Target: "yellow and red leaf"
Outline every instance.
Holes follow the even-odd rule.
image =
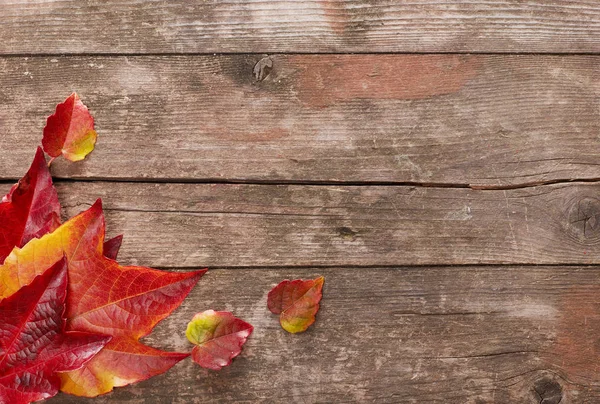
[[[279,314],[281,327],[291,333],[296,333],[306,331],[310,325],[314,323],[316,314],[319,309],[319,303],[322,297],[322,289],[324,282],[324,276],[313,280],[285,280],[272,289],[269,293],[267,303],[269,310],[275,314]]]
[[[94,120],[87,108],[80,99],[76,93],[72,93],[64,102],[57,105],[55,113],[47,118],[47,122],[43,132],[43,137],[42,144],[45,152],[54,158],[63,155],[67,160],[74,161],[78,161],[84,159],[94,148],[97,138],[97,134],[94,129]]]
[[[119,387],[144,380],[167,371],[178,362],[190,355],[186,353],[167,352],[147,346],[133,339],[125,338],[114,338],[94,359],[79,370],[61,374],[62,385],[61,390],[74,395],[91,397],[110,392],[113,387]]]

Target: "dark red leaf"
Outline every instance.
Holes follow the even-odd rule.
[[[123,240],[123,235],[119,235],[109,240],[104,242],[103,250],[104,252],[104,256],[109,259],[116,260]]]
[[[54,396],[60,388],[60,377],[55,373],[79,369],[105,346],[111,340],[108,336],[79,332],[65,332],[65,301],[67,293],[67,267],[64,258],[49,269],[12,295],[0,302],[0,312],[2,316],[0,323],[0,402],[14,404],[27,403]]]
[[[42,149],[38,148],[35,158],[28,172],[10,191],[0,202],[0,264],[8,256],[14,247],[22,247],[33,238],[38,238],[56,229],[60,224],[60,206],[55,188],[53,186],[51,176]]]

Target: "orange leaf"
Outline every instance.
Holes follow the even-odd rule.
[[[113,338],[113,340],[89,362],[82,368],[78,370],[61,374],[62,385],[61,390],[74,395],[91,397],[109,392],[114,387],[118,387],[145,380],[155,375],[163,373],[190,354],[185,353],[166,352],[144,345],[133,339],[123,338]]]
[[[64,102],[57,105],[55,113],[47,118],[47,122],[43,132],[43,137],[42,144],[45,152],[55,159],[62,154],[67,160],[74,161],[78,161],[84,159],[94,148],[97,137],[97,134],[94,129],[94,120],[87,108],[82,102],[76,93],[72,93]]]
[[[305,331],[315,320],[315,316],[319,309],[319,303],[322,297],[322,289],[324,282],[324,277],[320,277],[314,280],[293,280],[295,281],[285,280],[279,284],[269,292],[267,302],[269,310],[273,313],[280,315],[280,325],[287,331],[291,333],[296,333]]]
[[[123,266],[103,255],[105,224],[100,200],[89,209],[66,222],[52,233],[31,241],[21,249],[15,248],[0,268],[0,297],[8,296],[32,281],[35,276],[64,255],[68,259],[69,291],[67,302],[67,329],[112,335],[114,340],[102,352],[71,378],[75,382],[85,380],[85,386],[95,386],[84,391],[76,389],[70,382],[63,385],[63,391],[93,396],[110,391],[113,387],[135,382],[165,371],[186,355],[162,353],[155,355],[152,366],[143,367],[145,374],[135,373],[123,368],[132,351],[137,353],[152,350],[139,343],[138,339],[149,334],[156,324],[178,307],[206,270],[176,273],[141,267]],[[116,347],[128,346],[128,352]]]

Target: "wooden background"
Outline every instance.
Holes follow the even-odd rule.
[[[125,234],[121,262],[184,270],[207,266],[211,268],[180,309],[157,328],[147,343],[166,349],[190,350],[183,331],[194,313],[207,309],[230,310],[256,327],[241,356],[220,372],[205,371],[186,360],[168,373],[92,401],[60,395],[50,403],[360,402],[405,403],[600,403],[600,197],[600,3],[596,0],[437,0],[173,0],[0,0],[0,192],[26,172],[48,114],[72,91],[77,91],[96,117],[99,142],[86,162],[53,166],[65,217],[72,216],[103,197],[110,235]],[[284,278],[314,278],[320,274],[326,278],[322,308],[314,326],[302,335],[287,335],[266,308],[266,293]]]

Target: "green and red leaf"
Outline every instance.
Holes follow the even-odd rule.
[[[80,99],[76,93],[72,93],[64,102],[57,105],[55,113],[47,118],[47,122],[43,132],[43,138],[42,143],[44,151],[53,158],[63,155],[67,160],[74,161],[78,161],[84,159],[94,148],[97,138],[97,134],[94,129],[94,120],[87,108]]]
[[[280,316],[280,325],[287,331],[291,333],[296,333],[306,331],[315,321],[315,316],[319,309],[319,303],[322,297],[322,290],[324,282],[324,276],[313,280],[285,280],[279,284],[269,292],[267,303],[268,307],[271,312]]]
[[[50,173],[42,149],[38,148],[33,162],[28,172],[10,191],[0,202],[0,263],[2,263],[14,247],[22,247],[33,238],[38,238],[56,229],[60,224],[60,206],[56,190],[53,185]]]
[[[246,322],[236,317],[230,312],[208,310],[204,312],[196,314],[187,326],[186,335],[189,341],[197,346],[193,347],[192,356],[193,360],[201,366],[208,369],[219,370],[223,367],[229,365],[233,359],[241,353],[243,346],[253,330],[253,326]]]
[[[0,325],[0,402],[14,404],[27,403],[54,396],[58,391],[61,383],[57,372],[72,371],[80,368],[104,347],[111,337],[83,332],[65,332],[65,301],[67,293],[67,264],[64,258],[34,279],[31,283],[0,302],[0,311],[2,318]]]

